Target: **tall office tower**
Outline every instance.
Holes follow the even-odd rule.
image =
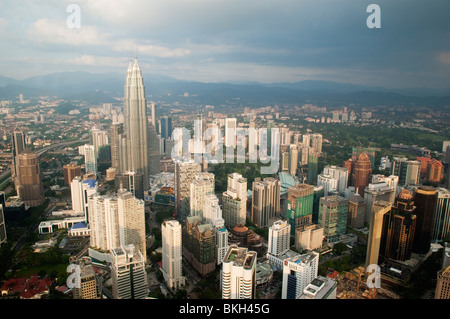
[[[147,274],[145,270],[145,260],[141,252],[131,244],[129,245],[123,245],[111,250],[112,261],[111,265],[112,289],[112,294],[114,299],[145,299],[148,295],[148,289]]]
[[[289,173],[293,176],[295,176],[297,172],[298,162],[298,150],[297,145],[293,144],[291,144],[289,150]]]
[[[369,224],[371,213],[372,215],[372,206],[375,201],[381,200],[389,202],[393,204],[395,200],[395,193],[394,189],[388,186],[386,182],[380,183],[372,183],[368,185],[364,191],[364,199],[367,203],[367,207],[365,217],[365,223]]]
[[[281,152],[281,157],[280,166],[279,170],[285,172],[289,171],[289,153],[287,152]]]
[[[405,180],[405,185],[417,185],[419,184],[420,170],[420,161],[408,161]]]
[[[354,194],[349,197],[349,204],[347,220],[347,225],[352,228],[357,229],[361,228],[364,226],[367,207],[367,202],[358,194]]]
[[[380,247],[380,257],[384,257],[385,260],[407,261],[411,256],[412,248],[416,223],[416,219],[414,201],[411,192],[405,188],[400,193],[390,211],[384,215]]]
[[[361,147],[356,147],[352,148],[352,157],[351,157],[353,161],[356,161],[359,157],[363,153],[367,155],[371,163],[371,169],[373,170],[375,167],[375,162],[376,148],[372,147],[365,147],[359,146]]]
[[[324,229],[324,236],[328,242],[335,242],[339,241],[339,237],[346,233],[348,210],[348,205],[349,201],[345,198],[337,195],[330,195],[332,196],[327,196],[320,199],[319,219],[319,223]]]
[[[288,195],[287,208],[286,215],[288,219],[291,226],[291,235],[295,235],[295,229],[304,225],[308,225],[312,223],[313,202],[314,198],[314,186],[306,184],[298,184],[288,189]]]
[[[21,130],[14,130],[11,135],[12,145],[12,165],[11,174],[13,178],[17,176],[17,171],[16,156],[23,152],[24,151],[26,147],[25,140],[25,136],[23,131]]]
[[[304,288],[316,278],[318,274],[319,254],[315,252],[310,252],[305,254],[295,256],[284,260],[283,270],[282,291],[281,299],[297,299],[303,292]]]
[[[4,215],[5,208],[4,199],[4,192],[0,192],[0,198],[1,196],[0,203],[0,246],[7,240],[6,225]]]
[[[257,161],[258,153],[258,149],[259,141],[258,143],[259,137],[259,130],[254,127],[250,127],[248,131],[248,149],[249,163],[253,163]]]
[[[97,153],[94,145],[85,144],[83,147],[84,151],[85,163],[85,174],[92,173],[95,175],[97,174]]]
[[[100,147],[107,145],[109,145],[109,140],[107,132],[94,127],[91,131],[91,135],[92,145],[94,145],[97,156],[98,156],[99,151]]]
[[[442,181],[444,170],[444,166],[441,161],[439,161],[435,159],[431,159],[428,164],[427,166],[426,173],[426,181],[432,182],[439,183]]]
[[[110,136],[111,158],[111,167],[116,168],[116,170],[120,170],[120,140],[122,139],[124,132],[123,123],[112,123],[110,127]]]
[[[160,120],[161,126],[161,137],[164,138],[171,138],[172,132],[172,117],[167,116],[163,116]]]
[[[114,178],[115,182],[115,189],[116,193],[119,189],[125,189],[131,192],[133,196],[139,199],[144,200],[144,182],[142,173],[132,172],[127,171],[119,174],[116,174]]]
[[[318,162],[319,154],[313,152],[312,154],[310,151],[308,158],[307,179],[307,183],[313,185],[317,184],[318,168]]]
[[[435,295],[434,299],[450,299],[450,266],[447,267],[439,271],[437,277],[437,283],[435,291]]]
[[[312,134],[312,145],[313,152],[320,154],[322,153],[322,134],[317,133],[313,133],[315,134]]]
[[[408,159],[404,157],[393,157],[393,159],[391,169],[391,174],[399,177],[398,185],[405,185],[406,179],[406,175],[408,163]]]
[[[91,258],[85,256],[80,259],[77,264],[80,268],[80,287],[73,287],[73,299],[102,299],[102,284],[99,277],[96,274],[93,267]]]
[[[190,184],[195,180],[195,176],[201,172],[201,165],[194,162],[176,162],[174,169],[174,184],[175,206],[176,216],[177,220],[182,221],[190,214]]]
[[[239,247],[236,245],[230,245],[222,263],[221,278],[222,299],[254,299],[256,294],[256,273],[257,253],[253,251],[248,251],[248,249],[243,247]]]
[[[295,232],[295,246],[298,251],[307,250],[311,250],[320,249],[323,244],[324,232],[324,228],[316,224],[312,224],[310,225],[305,225],[296,229]]]
[[[348,172],[348,186],[354,186],[353,183],[353,179],[354,167],[355,161],[351,158],[346,161],[343,162],[343,166]]]
[[[130,62],[127,72],[126,82],[124,88],[124,111],[125,117],[124,121],[126,157],[126,167],[121,171],[135,171],[144,174],[144,189],[149,187],[150,164],[149,155],[149,147],[151,143],[159,145],[156,139],[156,131],[153,138],[149,140],[149,131],[154,131],[156,126],[149,125],[147,113],[147,102],[145,88],[141,71],[136,58],[134,64]]]
[[[309,158],[310,148],[309,147],[305,147],[303,145],[300,149],[300,165],[305,166],[309,165],[308,164],[308,160]]]
[[[353,186],[355,187],[356,193],[360,194],[363,198],[365,188],[367,187],[371,179],[372,170],[371,167],[371,163],[368,156],[364,153],[359,155],[359,156],[356,162],[354,163],[352,181],[353,179]]]
[[[324,192],[324,196],[327,196],[331,194],[329,193],[334,193],[338,191],[338,180],[333,177],[330,175],[323,173],[322,173],[317,176],[317,186],[323,186]]]
[[[243,176],[237,173],[233,173],[228,175],[227,186],[227,191],[224,192],[222,196],[223,208],[222,212],[225,222],[225,226],[230,229],[240,224],[245,225],[246,221],[247,185],[247,179],[242,177]]]
[[[83,180],[81,176],[76,176],[71,183],[71,192],[72,210],[79,212],[83,212],[85,216],[86,223],[88,223],[89,218],[89,214],[88,201],[89,197],[97,192],[97,187],[98,185],[96,180],[91,179]]]
[[[373,264],[377,265],[378,263],[380,248],[380,244],[382,232],[384,215],[390,211],[392,206],[390,202],[382,201],[376,201],[372,207],[372,213],[370,217],[367,249],[366,256],[365,268],[367,269],[368,266]]]
[[[151,116],[151,122],[152,126],[156,129],[157,125],[156,124],[157,120],[156,122],[156,106],[154,102],[150,102]]]
[[[82,176],[81,171],[81,166],[80,166],[75,163],[71,163],[63,166],[64,181],[64,185],[69,186],[74,178],[77,176]]]
[[[176,220],[166,220],[161,224],[162,236],[162,270],[167,286],[176,290],[180,289],[185,283],[185,278],[182,274],[182,228],[180,223]]]
[[[236,132],[237,122],[236,118],[226,118],[225,123],[225,147],[231,147],[235,148],[236,146]]]
[[[280,211],[280,198],[281,182],[274,178],[264,178],[261,182],[261,178],[256,178],[252,184],[252,196],[251,219],[258,227],[265,228],[270,226],[270,220],[277,218]]]
[[[216,247],[216,260],[218,265],[222,263],[224,257],[228,249],[228,231],[225,226],[225,222],[222,216],[222,211],[219,204],[219,200],[215,194],[209,194],[204,196],[203,217],[204,221],[213,225],[215,229]]]
[[[421,186],[415,190],[414,197],[415,206],[417,207],[415,213],[417,217],[415,235],[414,234],[413,253],[426,254],[430,249],[431,240],[433,231],[433,227],[435,216],[438,193],[434,187],[428,186]]]
[[[450,238],[450,190],[440,187],[435,190],[437,190],[438,196],[436,205],[436,209],[433,227],[432,238],[432,242],[441,242],[449,238]]]
[[[132,193],[124,189],[117,191],[117,198],[119,222],[119,227],[120,241],[121,245],[127,245],[131,244],[142,253],[145,263],[147,260],[146,238],[145,223],[146,225],[145,216],[145,204],[143,200],[134,197]]]
[[[312,222],[316,224],[318,224],[318,217],[320,205],[320,198],[324,197],[324,190],[323,186],[316,186],[318,187],[314,187],[313,200],[313,205]]]
[[[311,145],[311,135],[309,134],[305,134],[302,136],[302,140],[303,146],[309,148]]]
[[[190,185],[190,195],[189,199],[190,207],[190,216],[198,216],[203,217],[204,196],[210,194],[214,194],[215,188],[215,177],[213,173],[202,172],[198,174],[194,177],[194,181]]]
[[[17,175],[15,179],[15,188],[20,200],[24,202],[26,206],[38,206],[44,203],[45,200],[39,163],[36,153],[28,149],[24,149],[20,154],[16,156],[16,169]]]
[[[193,216],[188,216],[185,221],[185,226],[182,231],[183,255],[186,259],[193,267],[198,272],[202,275],[205,275],[215,270],[216,264],[216,245],[215,230],[212,224],[202,222],[202,217],[198,215]]]
[[[340,193],[344,193],[345,189],[348,185],[348,177],[349,177],[347,169],[343,167],[339,167],[330,165],[328,165],[324,167],[323,173],[324,175],[328,175],[335,179],[337,182],[337,191]]]
[[[269,227],[267,255],[279,256],[287,252],[290,248],[290,244],[291,226],[288,221],[284,220],[278,220],[273,223],[273,225]]]

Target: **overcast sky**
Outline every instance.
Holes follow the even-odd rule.
[[[450,86],[450,0],[444,0],[260,0],[7,0],[1,0],[0,7],[0,75],[19,79],[62,71],[119,72],[125,74],[129,59],[135,55],[135,48],[144,75],[159,74],[186,80],[209,82],[229,81],[290,82],[305,80],[327,80],[392,88],[419,87],[441,88]],[[381,7],[381,28],[370,29],[365,22],[370,14],[365,11],[372,2]],[[80,7],[80,28],[70,28],[66,22],[72,13],[66,10],[71,3]]]

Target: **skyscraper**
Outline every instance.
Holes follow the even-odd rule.
[[[145,299],[148,295],[148,291],[147,274],[145,268],[145,260],[141,252],[131,244],[130,245],[122,246],[112,249],[111,253],[112,257],[111,269],[112,285],[112,291],[114,299]]]
[[[74,163],[71,163],[63,166],[64,176],[64,185],[69,186],[74,178],[77,176],[81,176],[81,166],[78,165]]]
[[[85,144],[83,147],[84,148],[85,166],[85,174],[92,173],[95,175],[97,174],[97,153],[94,145]]]
[[[286,215],[288,219],[291,226],[291,235],[295,235],[295,229],[304,225],[308,225],[312,223],[313,204],[314,196],[314,186],[306,184],[299,184],[292,187],[288,189],[288,199],[287,210]]]
[[[240,224],[245,225],[246,221],[246,214],[247,192],[247,179],[242,177],[243,176],[237,173],[233,173],[228,175],[227,186],[227,190],[222,194],[223,208],[222,214],[225,221],[225,226],[228,228],[232,228]]]
[[[71,192],[72,210],[79,212],[84,212],[86,224],[89,220],[89,212],[88,201],[89,197],[97,192],[97,184],[96,180],[91,179],[87,179],[83,181],[81,176],[77,176],[72,179],[71,185]]]
[[[377,265],[378,263],[380,249],[380,245],[383,223],[384,215],[390,211],[392,206],[390,202],[382,201],[376,201],[372,207],[372,213],[370,216],[369,229],[367,249],[366,256],[366,261],[365,265],[366,269],[369,265],[373,264]]]
[[[96,274],[93,267],[92,263],[92,259],[89,257],[82,257],[78,262],[80,269],[80,287],[75,287],[73,290],[73,299],[102,299],[102,285],[100,279]]]
[[[161,224],[162,238],[162,270],[167,286],[176,290],[181,288],[185,283],[185,278],[182,274],[182,228],[180,223],[176,220],[166,220]]]
[[[371,179],[372,170],[371,167],[371,162],[367,154],[363,153],[359,155],[358,160],[354,163],[353,176],[353,186],[355,187],[356,193],[359,193],[363,198],[365,188],[367,187]]]
[[[45,200],[39,163],[36,153],[28,149],[24,149],[20,154],[16,156],[16,169],[17,175],[15,179],[15,188],[20,200],[24,202],[28,206],[40,206]]]
[[[448,266],[438,272],[436,289],[435,292],[435,299],[450,299],[450,266]]]
[[[116,168],[116,170],[120,170],[120,140],[122,139],[124,131],[123,127],[123,123],[112,123],[110,127],[110,136],[111,158],[111,167]]]
[[[139,199],[144,200],[144,182],[142,173],[132,172],[123,172],[123,173],[115,175],[115,189],[116,193],[119,189],[125,189],[131,192],[133,196]]]
[[[305,254],[292,257],[284,260],[282,287],[282,292],[281,299],[297,299],[303,292],[304,288],[316,278],[318,274],[319,256],[318,252],[310,252]]]
[[[257,253],[253,251],[248,251],[248,249],[243,247],[239,247],[236,245],[230,245],[222,264],[221,279],[222,299],[254,299],[256,294],[256,273]]]
[[[270,220],[277,218],[280,211],[280,198],[281,182],[274,178],[264,178],[261,182],[261,178],[256,178],[252,185],[252,202],[251,219],[258,227],[263,228],[270,226]]]
[[[171,138],[172,132],[172,118],[167,116],[163,116],[160,120],[161,126],[161,137],[164,138]]]
[[[327,196],[320,199],[319,218],[318,217],[319,223],[324,229],[324,236],[328,242],[337,242],[340,236],[346,233],[347,220],[348,212],[348,201],[346,198],[336,195],[330,195],[332,196]]]
[[[14,130],[11,136],[12,140],[12,168],[11,173],[13,178],[17,176],[17,170],[16,165],[17,167],[16,160],[16,156],[20,154],[26,147],[25,140],[24,132],[20,130]]]
[[[273,223],[273,225],[269,227],[269,233],[268,244],[267,255],[279,256],[288,251],[290,247],[290,242],[291,226],[288,221],[282,220],[278,220]]]
[[[426,254],[430,249],[432,235],[438,194],[435,188],[430,186],[421,186],[415,190],[414,197],[415,206],[417,207],[415,213],[417,217],[415,235],[414,234],[413,253]]]
[[[198,216],[203,217],[203,213],[204,199],[205,195],[210,194],[214,194],[215,186],[215,179],[214,174],[205,172],[203,172],[196,175],[193,182],[190,185],[190,216]]]
[[[194,162],[176,162],[174,172],[174,184],[175,206],[176,216],[177,220],[182,221],[188,216],[190,215],[190,184],[195,180],[195,176],[201,172],[201,166]]]
[[[438,196],[436,207],[436,211],[434,221],[432,239],[433,242],[441,242],[446,239],[450,238],[450,190],[440,187],[437,188]]]

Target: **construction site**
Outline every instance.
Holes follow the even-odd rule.
[[[378,288],[374,287],[372,288],[368,287],[367,282],[367,276],[365,272],[365,268],[361,266],[350,271],[339,274],[337,278],[337,282],[338,282],[336,294],[337,299],[400,299],[397,295],[383,288]]]

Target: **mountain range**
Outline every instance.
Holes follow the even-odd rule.
[[[180,80],[166,76],[154,74],[144,74],[144,83],[146,87],[146,92],[150,99],[172,101],[184,98],[193,103],[208,104],[223,104],[227,101],[238,102],[242,104],[256,104],[267,105],[271,103],[327,103],[331,105],[359,104],[369,106],[407,104],[440,107],[450,105],[450,88],[444,89],[416,88],[388,89],[381,87],[372,87],[356,84],[327,81],[307,80],[298,82],[260,83],[256,82],[242,83],[206,83]],[[118,73],[93,73],[81,72],[62,72],[28,78],[21,80],[0,76],[0,99],[15,99],[22,93],[25,99],[40,96],[55,96],[69,100],[82,100],[93,103],[108,103],[118,101],[114,99],[123,97],[125,75]],[[185,92],[190,93],[186,98]]]

